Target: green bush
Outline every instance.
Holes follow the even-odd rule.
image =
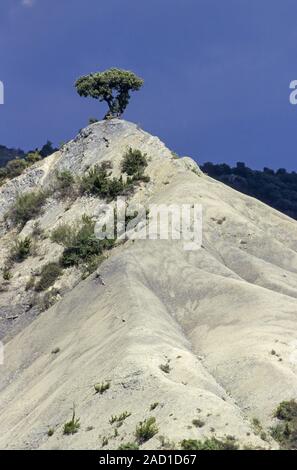
[[[276,410],[275,415],[281,422],[271,429],[271,434],[274,439],[279,442],[281,448],[291,450],[297,450],[297,404],[295,400],[281,402]]]
[[[5,264],[3,268],[1,268],[3,278],[5,281],[9,281],[12,277],[11,268],[10,264]]]
[[[125,185],[121,177],[119,179],[115,178],[110,178],[110,174],[108,171],[108,165],[104,161],[101,165],[96,165],[88,171],[86,175],[82,177],[81,184],[81,189],[82,193],[92,194],[100,197],[104,199],[112,200],[123,192]]]
[[[48,289],[48,288],[52,286],[62,273],[62,269],[60,265],[56,262],[52,262],[47,264],[43,267],[41,272],[41,276],[34,289],[38,292],[44,291]]]
[[[33,151],[35,152],[29,152],[26,156],[26,161],[27,161],[29,165],[31,165],[41,160],[42,158],[42,157],[38,151]]]
[[[135,435],[137,440],[139,444],[141,444],[149,440],[150,439],[159,432],[159,430],[156,424],[156,418],[154,417],[149,417],[151,418],[147,418],[144,422],[140,422],[137,427]]]
[[[122,171],[128,175],[133,177],[140,178],[143,176],[144,171],[148,164],[147,161],[146,154],[142,154],[141,150],[134,150],[130,148],[125,154],[122,161],[121,167]]]
[[[11,260],[18,262],[21,262],[25,260],[31,253],[32,246],[32,242],[31,238],[27,236],[24,239],[18,240],[17,239],[12,248],[10,255]]]
[[[34,192],[28,192],[18,196],[14,205],[9,211],[8,216],[14,224],[23,226],[30,220],[40,215],[43,206],[46,200],[47,196],[43,191],[38,191]]]
[[[68,197],[74,195],[75,193],[74,191],[75,179],[71,172],[67,170],[64,170],[60,172],[56,172],[56,176],[55,174],[56,179],[53,190],[58,193],[60,197]]]
[[[101,394],[101,395],[107,391],[110,387],[110,382],[108,381],[106,382],[99,383],[94,385],[95,392]]]
[[[95,226],[95,222],[90,217],[84,216],[82,219],[82,224],[79,228],[74,228],[72,235],[66,245],[62,256],[61,263],[63,267],[77,266],[84,262],[88,264],[93,260],[101,255],[105,249],[111,249],[116,240],[100,240],[96,237],[94,232]]]
[[[7,177],[10,179],[14,178],[22,174],[23,172],[27,167],[28,166],[25,160],[23,159],[15,159],[8,162],[5,168],[6,170]]]
[[[62,245],[65,247],[71,246],[73,238],[74,227],[68,224],[61,224],[53,230],[50,237],[52,242]]]
[[[238,450],[238,446],[234,438],[230,437],[223,439],[225,440],[220,440],[214,437],[211,438],[204,441],[189,439],[184,439],[181,443],[181,448],[184,450],[199,450],[197,451],[206,450]]]
[[[275,417],[276,417],[281,420],[287,421],[291,421],[297,418],[297,403],[294,399],[289,401],[284,401],[280,403],[275,413]]]
[[[120,450],[139,450],[139,445],[137,443],[133,443],[129,442],[125,444],[123,444],[117,449]]]

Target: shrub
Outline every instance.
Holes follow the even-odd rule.
[[[101,384],[99,383],[94,385],[95,392],[101,394],[101,395],[107,391],[110,387],[110,382],[108,381],[106,382],[102,382]]]
[[[111,200],[122,193],[125,187],[125,185],[121,177],[119,179],[115,178],[110,179],[110,173],[108,173],[108,165],[104,161],[101,165],[96,165],[88,171],[88,173],[82,178],[81,183],[81,190],[83,193],[92,194],[101,197],[101,198]]]
[[[82,220],[82,226],[74,230],[72,235],[62,255],[61,263],[63,267],[77,266],[81,264],[82,262],[89,263],[97,257],[102,255],[104,249],[111,249],[116,240],[100,240],[94,235],[95,222],[90,217],[84,216]]]
[[[10,210],[8,214],[14,224],[23,226],[30,220],[40,215],[41,211],[46,199],[47,195],[42,191],[36,191],[23,194],[18,196],[14,205]]]
[[[26,161],[27,161],[29,165],[31,165],[41,160],[42,158],[42,157],[38,151],[33,151],[35,152],[29,152],[26,156]]]
[[[118,416],[112,416],[109,422],[112,424],[117,423],[121,425],[131,414],[131,413],[126,411],[124,412]]]
[[[274,439],[279,442],[282,448],[290,450],[297,450],[297,404],[295,400],[281,402],[276,410],[275,415],[281,422],[271,429],[271,434]]]
[[[289,401],[284,401],[280,403],[275,413],[275,417],[276,417],[281,420],[287,421],[291,421],[297,418],[297,403],[294,399]]]
[[[93,272],[104,259],[103,251],[111,249],[115,245],[115,240],[100,240],[95,235],[95,223],[89,216],[83,216],[81,222],[75,225],[63,224],[54,229],[51,235],[51,240],[65,247],[61,259],[61,265],[66,268],[73,266],[78,266],[84,263],[84,277],[86,277]]]
[[[41,272],[41,276],[38,282],[35,287],[35,290],[38,292],[44,291],[46,290],[54,284],[57,279],[58,279],[62,272],[62,268],[59,264],[55,262],[52,262],[47,264],[43,267]]]
[[[30,237],[25,237],[24,239],[20,240],[16,240],[11,250],[10,256],[11,260],[18,262],[22,262],[23,261],[31,254],[32,242]]]
[[[62,245],[65,247],[67,247],[71,245],[73,238],[73,233],[74,229],[71,225],[67,224],[61,224],[53,230],[50,237],[52,242]]]
[[[146,154],[142,154],[140,150],[134,150],[130,148],[124,155],[121,166],[122,171],[128,175],[138,178],[142,177],[145,169],[148,165],[147,161]]]
[[[61,197],[68,197],[71,195],[75,194],[73,190],[74,189],[75,179],[71,172],[67,170],[64,170],[60,172],[56,172],[56,176],[55,174],[56,180],[54,186],[54,191],[58,193]]]
[[[156,424],[156,419],[153,417],[149,417],[151,418],[147,418],[144,422],[140,422],[137,427],[135,435],[137,440],[139,444],[141,444],[149,440],[150,439],[159,432],[159,430]]]
[[[6,171],[7,177],[11,179],[16,177],[22,174],[22,173],[27,167],[28,166],[25,160],[23,159],[15,159],[10,161],[9,161],[6,166]]]
[[[63,433],[63,434],[68,435],[77,433],[80,427],[80,420],[78,417],[77,419],[75,413],[75,409],[73,406],[73,412],[72,419],[64,424]]]
[[[184,450],[199,450],[197,451],[206,450],[238,450],[238,446],[234,438],[230,437],[225,438],[224,440],[220,440],[214,437],[202,441],[190,439],[184,439],[181,443],[181,448]]]
[[[117,449],[120,450],[139,450],[139,447],[137,443],[133,443],[129,442],[125,444],[123,444]]]
[[[3,278],[5,281],[9,281],[12,277],[11,268],[11,266],[6,264],[1,270],[2,270],[2,274]]]

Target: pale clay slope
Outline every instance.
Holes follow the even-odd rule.
[[[273,411],[280,401],[297,397],[297,249],[296,222],[255,200],[245,196],[201,174],[195,163],[188,158],[176,160],[159,140],[123,120],[93,124],[64,148],[0,189],[0,212],[3,216],[19,191],[50,183],[56,169],[66,168],[81,174],[88,166],[104,160],[112,160],[117,175],[123,152],[130,146],[146,152],[151,160],[147,170],[152,182],[143,185],[134,196],[135,200],[158,203],[201,203],[203,207],[203,246],[201,250],[186,253],[179,241],[130,241],[115,249],[99,269],[104,285],[93,275],[81,282],[77,270],[68,270],[58,285],[61,291],[61,301],[26,325],[25,312],[8,331],[5,348],[5,365],[0,367],[0,448],[51,449],[101,448],[102,438],[109,437],[108,448],[118,448],[121,443],[133,441],[136,424],[148,416],[156,416],[159,434],[142,447],[154,449],[160,447],[159,435],[177,444],[183,438],[201,439],[208,436],[234,435],[243,446],[275,447],[276,443],[263,441],[252,432],[251,419],[256,416],[266,428],[273,422]],[[17,266],[9,290],[0,294],[0,307],[25,301],[24,287],[32,270],[59,256],[61,248],[45,240],[38,248],[38,255]],[[62,221],[73,221],[84,213],[94,214],[99,201],[94,198],[81,198],[72,204],[50,200],[39,221],[47,233]],[[72,436],[62,436],[63,424],[70,419],[73,402],[81,424],[80,432]],[[109,424],[110,417],[126,411],[132,414],[119,429],[119,437],[114,437],[114,426]],[[15,234],[2,226],[1,256],[3,260]],[[111,379],[111,389],[102,396],[94,394],[93,384]],[[164,374],[158,367],[168,359],[172,368],[170,374]],[[195,417],[207,423],[200,430],[190,426]],[[46,435],[49,426],[57,430],[51,438]],[[31,221],[23,230],[23,234],[31,233]],[[160,405],[152,412],[149,408],[156,401]],[[57,346],[61,351],[56,356],[50,353]],[[11,320],[2,319],[3,325],[11,325]],[[273,349],[281,358],[271,355]]]

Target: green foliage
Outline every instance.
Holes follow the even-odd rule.
[[[39,152],[40,156],[43,158],[44,158],[52,154],[57,151],[57,148],[54,148],[52,142],[48,140],[42,147]]]
[[[289,401],[284,401],[280,403],[275,413],[275,417],[276,417],[281,420],[288,421],[292,421],[297,418],[297,403],[294,399]]]
[[[79,95],[85,97],[90,97],[97,99],[101,102],[105,101],[109,107],[109,111],[105,117],[106,118],[120,117],[123,113],[129,103],[131,91],[137,91],[143,86],[143,80],[135,75],[133,72],[123,70],[115,68],[112,68],[103,72],[93,73],[89,75],[80,77],[76,82],[75,86]]]
[[[118,416],[112,416],[109,421],[111,425],[112,424],[117,423],[120,425],[130,416],[131,416],[131,413],[126,411],[124,412]]]
[[[133,443],[129,442],[128,443],[120,445],[121,446],[117,449],[120,450],[139,450],[139,445],[137,443]]]
[[[204,450],[208,450],[212,451],[217,450],[238,450],[238,445],[235,440],[235,439],[230,436],[222,440],[220,440],[214,437],[207,439],[204,441],[189,439],[184,439],[181,443],[181,448],[184,450],[197,450],[199,451]]]
[[[147,161],[146,154],[142,154],[140,150],[129,148],[129,150],[124,154],[121,166],[122,171],[128,175],[134,177],[134,179],[142,179],[144,171],[148,164]]]
[[[275,415],[281,422],[271,429],[271,434],[274,439],[279,442],[280,446],[285,449],[292,450],[297,450],[297,404],[295,400],[281,402],[276,410]]]
[[[75,411],[75,407],[73,407],[73,412],[72,419],[64,424],[63,433],[65,435],[69,435],[77,433],[80,427],[80,419],[76,417]]]
[[[52,232],[50,237],[52,242],[62,245],[65,247],[67,247],[71,245],[73,239],[73,235],[74,227],[68,224],[61,224],[55,228]]]
[[[27,167],[28,166],[25,160],[23,159],[16,159],[8,162],[6,166],[6,174],[7,178],[11,179],[16,177],[22,174],[23,172]]]
[[[51,240],[65,247],[62,255],[61,262],[62,267],[78,266],[82,264],[84,265],[84,277],[85,277],[95,270],[104,258],[103,252],[110,249],[114,246],[115,240],[100,240],[96,237],[94,232],[95,228],[95,223],[89,216],[83,216],[81,222],[73,225],[67,224],[60,224],[51,234]]]
[[[125,185],[122,178],[110,178],[110,172],[108,172],[108,167],[105,162],[99,165],[96,165],[88,171],[88,173],[82,178],[81,183],[81,190],[83,193],[92,194],[108,200],[112,200],[119,195],[122,194],[125,187]]]
[[[103,253],[104,249],[110,249],[114,244],[114,240],[101,240],[97,239],[94,233],[95,223],[90,217],[84,217],[81,227],[74,229],[70,240],[64,250],[61,261],[62,267],[78,266],[83,262],[88,263]]]
[[[101,394],[101,395],[107,391],[109,388],[110,390],[110,381],[105,381],[107,382],[98,383],[94,385],[95,392]]]
[[[67,197],[71,196],[75,194],[74,189],[75,179],[71,172],[67,170],[62,170],[64,171],[58,172],[57,171],[55,176],[56,180],[54,186],[54,192],[58,193],[60,197]]]
[[[152,417],[148,418],[144,421],[139,423],[137,426],[135,434],[138,443],[141,444],[149,440],[150,439],[159,432],[158,426],[157,426],[155,417]]]
[[[33,151],[35,152],[29,152],[26,156],[26,162],[30,165],[31,165],[41,160],[42,158],[42,157],[38,151]]]
[[[7,264],[6,263],[2,269],[1,268],[3,278],[5,281],[9,281],[12,277],[11,268],[11,266]]]
[[[44,291],[48,289],[48,288],[52,286],[62,273],[62,269],[60,265],[59,264],[55,262],[51,262],[51,263],[46,264],[42,269],[39,281],[38,282],[35,287],[35,290],[38,292]]]
[[[49,437],[53,436],[54,432],[55,432],[54,428],[49,428],[47,434]]]
[[[33,192],[29,192],[18,196],[13,207],[12,207],[7,215],[12,221],[14,224],[23,226],[30,220],[40,215],[43,206],[46,200],[47,196],[45,192],[41,191],[37,191]]]
[[[31,238],[27,236],[23,239],[20,239],[16,240],[11,250],[10,257],[10,259],[17,262],[21,262],[25,260],[31,253],[32,246],[32,242]]]

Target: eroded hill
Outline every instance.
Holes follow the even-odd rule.
[[[79,449],[119,448],[124,445],[140,445],[147,449],[180,447],[183,439],[201,441],[216,438],[230,447],[278,447],[269,434],[269,427],[275,424],[274,411],[280,402],[297,397],[297,287],[297,249],[296,222],[254,199],[241,194],[201,173],[195,162],[188,158],[177,159],[159,140],[126,121],[112,120],[91,125],[58,152],[33,166],[0,188],[1,246],[1,263],[4,267],[15,240],[31,237],[34,249],[24,259],[13,262],[1,285],[0,302],[0,330],[5,346],[5,362],[0,368],[0,448]],[[131,147],[147,154],[146,180],[140,181],[127,196],[129,200],[149,204],[201,204],[203,209],[203,244],[201,250],[185,251],[181,240],[137,240],[116,244],[102,254],[106,259],[90,275],[83,265],[64,266],[52,285],[39,293],[36,288],[44,266],[59,261],[66,248],[53,241],[52,233],[61,225],[81,223],[82,217],[92,219],[103,199],[71,191],[63,195],[52,187],[57,175],[66,172],[81,178],[95,165],[108,161],[112,166],[110,178],[120,178],[123,154]],[[13,209],[18,194],[41,190],[48,192],[41,211],[21,224],[14,224],[6,214]],[[76,427],[74,434],[64,434],[64,425],[71,420],[74,404]]]

